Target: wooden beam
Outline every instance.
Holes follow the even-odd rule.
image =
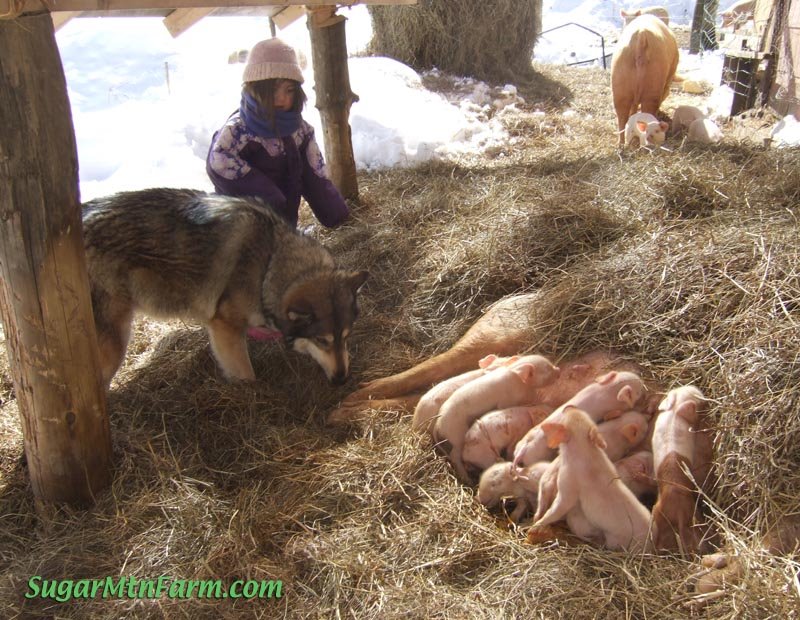
[[[173,38],[177,37],[199,21],[214,11],[214,8],[199,8],[177,9],[173,11],[163,19],[163,23]]]
[[[309,13],[308,22],[312,51],[312,61],[315,79],[316,105],[320,113],[325,149],[325,156],[331,179],[345,198],[358,199],[358,188],[349,119],[350,106],[359,99],[350,89],[345,32],[345,18],[336,14],[336,6],[328,6],[318,10],[313,10]]]
[[[0,58],[16,60],[0,63],[0,313],[3,321],[15,394],[22,424],[27,467],[34,495],[40,500],[83,504],[90,503],[111,478],[111,449],[109,425],[85,261],[78,184],[77,151],[65,78],[49,13],[0,21]]]
[[[242,7],[261,7],[267,4],[275,6],[322,6],[330,4],[330,0],[283,0],[279,1],[249,0],[58,0],[56,4],[48,0],[0,0],[0,17],[13,18],[21,14],[53,10],[56,6],[59,11],[113,11],[135,9],[176,9]],[[357,0],[354,4],[399,5],[409,5],[416,4],[417,0]]]
[[[74,12],[62,12],[60,11],[58,12],[51,13],[51,17],[53,22],[54,30],[57,31],[67,23],[74,17],[80,16],[80,12],[72,11]]]

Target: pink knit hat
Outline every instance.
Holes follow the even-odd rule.
[[[303,75],[297,59],[296,51],[290,46],[279,39],[273,38],[258,42],[249,53],[243,76],[243,82],[249,82],[273,78],[291,79],[300,83],[304,81]]]

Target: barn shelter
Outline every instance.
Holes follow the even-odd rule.
[[[719,48],[724,52],[723,81],[734,90],[734,98],[731,112],[732,116],[757,105],[768,105],[781,115],[793,114],[800,118],[800,84],[797,79],[800,74],[800,2],[796,0],[755,0],[752,4],[752,10],[721,26],[718,31]]]
[[[111,444],[106,398],[100,377],[98,353],[82,239],[77,150],[65,78],[54,34],[58,26],[79,15],[163,15],[165,25],[175,37],[209,13],[269,15],[279,27],[307,14],[317,93],[330,174],[346,198],[358,196],[348,117],[351,104],[356,100],[349,83],[344,16],[337,15],[337,5],[309,0],[264,4],[256,0],[62,0],[54,4],[41,0],[0,0],[0,287],[0,309],[24,435],[25,452],[34,496],[43,501],[87,503],[111,480]],[[358,0],[352,4],[414,4],[417,0]]]

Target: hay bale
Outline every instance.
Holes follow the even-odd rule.
[[[473,0],[454,2],[447,0],[421,0],[414,6],[368,6],[372,21],[373,38],[369,48],[371,54],[391,57],[420,71],[436,68],[453,74],[491,80],[511,80],[517,74],[528,75],[531,71],[531,62],[534,44],[541,29],[542,0],[499,0],[492,2]]]

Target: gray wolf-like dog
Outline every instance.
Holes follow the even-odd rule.
[[[216,195],[194,190],[159,188],[119,193],[83,204],[83,232],[103,381],[107,387],[124,359],[135,311],[155,317],[193,319],[207,327],[213,354],[227,379],[255,380],[247,349],[246,330],[252,326],[268,326],[280,331],[289,347],[316,360],[332,383],[342,384],[349,375],[348,338],[358,313],[357,294],[369,272],[339,270],[329,252],[313,238],[297,232],[271,209],[257,200]]]

